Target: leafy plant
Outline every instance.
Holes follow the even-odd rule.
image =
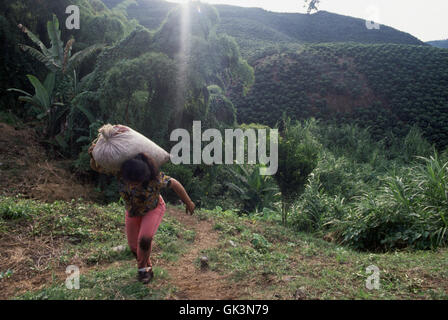
[[[260,212],[265,208],[274,208],[278,193],[278,189],[272,180],[272,176],[261,175],[259,170],[261,166],[257,165],[235,165],[234,168],[227,168],[233,181],[234,182],[225,182],[225,185],[235,192],[242,206],[243,211],[247,213],[252,212]]]
[[[264,236],[256,233],[253,233],[252,236],[251,243],[255,249],[261,252],[267,252],[267,251],[272,245]]]
[[[46,117],[50,117],[52,114],[51,109],[55,106],[63,106],[64,104],[59,102],[55,102],[54,92],[55,82],[55,73],[51,72],[47,76],[43,84],[36,77],[32,75],[27,75],[27,77],[34,88],[35,92],[34,95],[19,89],[11,88],[6,90],[20,93],[25,95],[18,97],[19,101],[21,101],[29,103],[36,108],[37,114],[37,119],[42,119]]]
[[[43,42],[33,33],[27,28],[20,23],[18,27],[39,47],[39,50],[24,44],[20,44],[20,46],[24,52],[28,52],[33,57],[44,64],[51,72],[58,73],[60,72],[64,74],[71,71],[78,66],[81,62],[92,54],[104,47],[102,44],[96,44],[86,48],[78,52],[72,56],[72,47],[75,41],[73,38],[66,42],[65,47],[61,37],[61,32],[59,28],[59,22],[55,14],[52,20],[47,22],[47,30],[51,45],[48,49]]]
[[[292,124],[290,118],[284,118],[283,123],[283,130],[282,135],[279,140],[278,153],[278,171],[274,176],[281,191],[282,201],[282,222],[286,225],[288,212],[292,204],[304,190],[309,175],[317,165],[319,150],[319,145],[311,133],[310,128],[315,125],[315,121],[311,120],[302,124],[298,122]]]

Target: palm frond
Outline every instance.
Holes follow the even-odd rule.
[[[241,188],[233,183],[228,182],[224,184],[233,190],[237,192],[241,195],[243,195],[247,192]]]

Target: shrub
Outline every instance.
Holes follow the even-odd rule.
[[[345,199],[338,196],[331,196],[323,191],[318,181],[313,177],[313,173],[310,182],[306,187],[305,191],[293,211],[292,218],[292,224],[298,231],[314,232],[318,231],[322,233],[324,230],[328,229],[334,219],[340,219],[344,216],[346,208]]]
[[[400,176],[388,176],[383,181],[383,187],[375,193],[366,193],[358,198],[346,216],[341,220],[335,223],[336,229],[340,230],[343,237],[342,242],[362,250],[385,250],[409,246],[421,249],[428,249],[446,245],[448,241],[448,188],[448,162],[442,162],[436,154],[429,158],[422,158],[424,163],[402,171]]]
[[[3,196],[0,200],[0,218],[6,220],[12,220],[24,218],[28,218],[35,212],[34,207],[29,205],[30,204],[23,200],[17,200],[17,201],[13,198],[5,197],[4,199]]]
[[[260,174],[260,165],[235,165],[234,168],[227,168],[231,175],[231,182],[227,182],[226,185],[236,194],[237,200],[245,213],[256,212],[260,212],[265,208],[274,208],[274,205],[277,200],[278,189],[275,184],[271,176],[265,175],[264,176]]]
[[[282,222],[286,224],[288,211],[292,204],[303,191],[307,182],[308,176],[314,169],[317,165],[318,155],[320,147],[311,133],[311,127],[316,125],[315,121],[311,120],[302,124],[298,122],[291,124],[291,119],[284,119],[284,128],[282,137],[279,138],[278,155],[278,171],[274,176],[281,191],[282,197]]]

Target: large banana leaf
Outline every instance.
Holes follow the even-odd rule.
[[[38,45],[44,55],[49,55],[50,53],[49,51],[39,38],[33,33],[28,29],[26,27],[22,26],[21,29],[36,45]]]
[[[26,45],[20,45],[20,48],[25,52],[29,52],[30,55],[35,58],[39,61],[43,63],[47,68],[53,72],[57,72],[59,68],[57,63],[56,63],[54,58],[49,54],[47,55],[42,53],[34,48],[31,47]]]
[[[71,56],[71,52],[74,39],[68,41],[65,46],[61,38],[61,34],[59,22],[55,14],[52,20],[47,22],[47,30],[51,46],[48,50],[40,40],[40,39],[25,27],[22,27],[22,31],[26,33],[32,41],[38,45],[41,51],[26,45],[20,45],[23,51],[28,52],[36,59],[44,64],[47,68],[53,72],[61,71],[64,73],[75,68],[85,59],[97,51],[102,49],[105,45],[97,44],[89,47]]]
[[[74,54],[69,60],[67,64],[66,70],[70,70],[79,66],[79,64],[91,55],[100,50],[104,48],[104,45],[100,44],[97,44],[90,46]]]
[[[36,96],[33,96],[29,93],[22,90],[13,88],[10,88],[6,90],[9,92],[17,92],[25,95],[23,96],[19,96],[18,100],[21,101],[30,103],[35,106],[39,108],[38,109],[41,113],[43,110],[46,114],[46,110],[44,110],[39,99],[38,100]]]
[[[31,108],[33,109],[37,112],[39,112],[39,114],[35,117],[39,120],[40,120],[48,115],[48,110],[43,109],[42,106],[36,96],[31,97],[29,96],[21,96],[17,99],[20,101],[27,102],[31,104],[37,108]]]
[[[20,89],[12,88],[7,89],[8,92],[18,92],[22,94],[26,94],[25,95],[30,97],[32,96],[31,94]]]
[[[27,75],[28,78],[35,90],[35,95],[44,110],[48,110],[51,106],[51,102],[50,97],[45,87],[44,86],[35,76],[31,75]]]
[[[55,86],[55,80],[56,76],[55,73],[52,72],[48,74],[44,82],[44,86],[47,91],[48,95],[51,96],[52,96],[53,91]]]
[[[95,121],[95,118],[91,112],[86,108],[78,104],[76,104],[75,107],[79,110],[87,117],[90,122],[91,123]]]
[[[60,69],[61,67],[62,69],[62,64],[64,57],[64,50],[63,43],[61,40],[61,32],[59,29],[59,22],[56,16],[57,15],[53,15],[53,21],[51,21],[47,22],[47,29],[51,45],[50,52],[51,54],[55,59]]]
[[[72,38],[66,43],[64,51],[64,56],[62,64],[63,67],[62,68],[63,73],[67,72],[66,71],[68,62],[71,56],[71,52],[73,44],[76,41]]]

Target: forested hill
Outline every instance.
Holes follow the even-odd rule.
[[[430,41],[426,43],[429,44],[435,47],[448,49],[448,39],[444,40]]]
[[[338,42],[381,43],[389,43],[423,45],[424,43],[411,35],[381,24],[380,30],[371,30],[367,28],[365,20],[322,11],[311,15],[295,13],[275,13],[256,8],[244,8],[222,5],[216,5],[221,17],[220,30],[236,38],[244,54],[249,46],[256,47],[267,43],[274,44],[289,42],[309,43]]]
[[[243,122],[256,122],[274,125],[282,116],[283,112],[294,118],[305,119],[312,116],[324,119],[336,119],[343,121],[356,122],[363,126],[369,126],[377,137],[382,137],[389,129],[399,135],[406,134],[412,125],[417,125],[423,130],[430,141],[442,146],[447,144],[448,111],[448,50],[433,47],[390,44],[376,44],[339,43],[335,44],[309,44],[298,50],[267,50],[252,62],[255,72],[255,83],[248,95],[240,99],[233,99],[238,112],[238,121]]]
[[[367,30],[365,20],[322,11],[311,15],[295,13],[281,13],[271,12],[258,8],[247,8],[225,5],[215,5],[221,18],[218,31],[234,37],[240,46],[243,56],[248,57],[259,48],[272,45],[311,42],[309,43],[334,42],[387,43],[425,45],[425,44],[411,35],[386,26],[381,25],[379,30]],[[127,11],[130,18],[135,18],[143,25],[151,29],[157,29],[166,15],[176,4],[160,0],[137,0],[137,5],[130,5]],[[119,0],[105,0],[106,5],[113,6],[120,2]]]
[[[312,117],[342,121],[356,122],[362,126],[369,126],[379,139],[390,131],[400,135],[406,134],[411,126],[416,125],[420,127],[431,142],[443,147],[447,143],[448,113],[448,52],[430,46],[411,35],[383,25],[378,30],[366,28],[366,20],[321,11],[311,15],[294,13],[276,13],[257,8],[247,8],[225,5],[215,5],[220,17],[217,31],[234,37],[239,46],[242,55],[255,70],[255,83],[245,97],[229,95],[237,111],[238,122],[256,122],[273,126],[281,117],[284,112],[290,117],[301,119]],[[137,19],[141,24],[156,31],[166,15],[176,4],[160,0],[138,0],[127,8],[128,17]],[[116,6],[121,0],[105,0],[109,6]]]

